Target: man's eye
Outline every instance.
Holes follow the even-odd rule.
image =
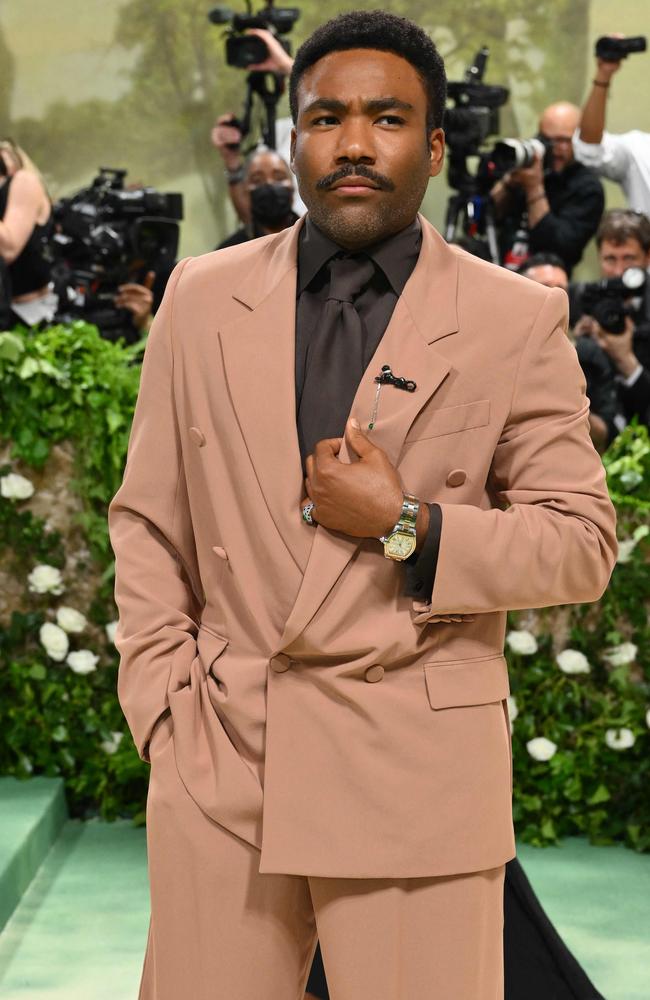
[[[331,115],[323,115],[313,120],[312,123],[314,125],[326,125],[337,124],[338,120],[335,116]]]
[[[390,125],[400,125],[405,123],[405,121],[402,117],[394,115],[382,115],[377,121],[381,123],[386,123]]]

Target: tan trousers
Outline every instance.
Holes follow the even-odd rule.
[[[177,772],[170,726],[164,722],[154,736],[147,810],[147,837],[151,903],[151,920],[139,1000],[302,1000],[318,937],[320,943],[331,1000],[503,1000],[503,884],[505,867],[457,876],[394,879],[334,878],[258,873],[259,851],[206,817],[188,794]]]

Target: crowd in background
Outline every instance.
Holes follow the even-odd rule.
[[[650,267],[650,134],[635,130],[618,136],[606,130],[607,96],[622,62],[596,58],[594,79],[583,108],[560,101],[541,111],[538,136],[548,152],[536,153],[530,165],[507,171],[491,188],[489,196],[497,227],[500,264],[532,280],[567,291],[570,302],[570,337],[577,350],[590,401],[590,433],[595,446],[602,453],[633,418],[650,427],[650,283],[646,280]],[[8,139],[0,142],[0,329],[20,324],[32,328],[54,320],[65,312],[61,291],[55,292],[51,243],[57,228],[52,203],[41,174],[20,147]],[[232,113],[219,116],[210,138],[223,162],[230,198],[240,224],[218,249],[280,231],[294,224],[304,211],[289,165],[290,120],[278,121],[277,150],[259,146],[244,158],[240,128]],[[140,259],[111,292],[111,303],[120,320],[100,332],[114,340],[120,337],[130,343],[146,336],[174,260],[155,268]],[[267,61],[249,68],[289,75],[293,61],[272,33],[252,28],[267,45]],[[589,241],[595,237],[600,271],[590,283],[570,281]],[[606,211],[601,176],[621,184],[629,208]],[[464,249],[484,256],[485,244],[475,239],[458,239]]]

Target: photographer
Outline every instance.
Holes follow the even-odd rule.
[[[631,208],[650,215],[650,133],[636,130],[616,135],[606,132],[606,105],[612,78],[620,70],[623,56],[619,60],[607,59],[597,56],[595,74],[590,91],[584,106],[579,130],[575,133],[573,143],[576,158],[599,174],[620,184]],[[618,36],[611,36],[615,42]]]
[[[603,186],[593,172],[576,161],[573,154],[572,138],[579,121],[579,109],[572,104],[561,102],[548,107],[541,117],[538,137],[548,145],[550,152],[546,158],[537,155],[532,166],[508,172],[491,190],[496,219],[499,223],[502,261],[508,265],[516,242],[518,263],[529,253],[554,252],[563,258],[569,275],[581,258],[584,248],[596,231],[604,208]],[[550,162],[546,170],[544,162],[547,158]]]
[[[574,332],[577,337],[587,336],[592,338],[607,355],[617,386],[622,410],[627,421],[637,414],[640,422],[650,426],[650,292],[647,281],[639,295],[632,292],[625,297],[626,313],[623,332],[619,334],[609,332],[588,313],[584,300],[589,286],[582,284],[574,285],[571,291]],[[618,209],[606,212],[596,235],[601,275],[605,279],[619,279],[629,268],[647,269],[650,264],[650,220],[641,213]]]
[[[299,216],[291,209],[294,193],[294,183],[293,176],[287,164],[275,151],[261,147],[250,155],[243,169],[243,184],[250,207],[249,222],[239,229],[219,245],[217,249],[228,247],[262,236],[282,231],[295,223]]]
[[[240,148],[243,137],[236,118],[231,111],[218,118],[211,132],[211,141],[223,160],[230,198],[237,215],[245,227],[251,223],[251,210],[248,184],[245,179],[245,162]],[[262,63],[251,65],[247,68],[251,71],[276,72],[286,77],[290,74],[293,61],[273,33],[265,29],[249,28],[246,33],[257,36],[265,43],[269,57]],[[287,164],[290,158],[290,139],[292,123],[291,118],[283,118],[276,121],[276,146],[278,154]],[[307,211],[294,187],[292,208],[297,217]]]
[[[586,394],[590,401],[589,423],[591,439],[599,453],[603,453],[625,424],[625,420],[621,417],[617,388],[607,355],[595,341],[585,336],[576,338],[571,335],[586,382]],[[557,255],[541,253],[529,258],[519,270],[520,274],[548,287],[558,287],[568,292],[569,283],[564,263]]]
[[[51,267],[45,251],[45,242],[51,231],[52,208],[50,199],[40,174],[27,155],[9,139],[0,142],[0,252],[5,268],[3,284],[8,288],[11,310],[8,321],[25,323],[31,327],[42,320],[52,320],[56,310],[56,298],[50,287]]]

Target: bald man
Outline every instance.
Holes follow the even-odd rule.
[[[580,108],[567,102],[559,102],[546,108],[540,119],[538,137],[550,143],[550,154],[546,158],[538,156],[530,167],[509,172],[496,184],[491,193],[499,226],[500,245],[503,263],[518,269],[529,255],[544,252],[557,254],[564,262],[569,278],[573,268],[580,260],[585,247],[596,231],[604,208],[604,195],[602,185],[595,173],[574,160],[572,138],[580,120]]]

